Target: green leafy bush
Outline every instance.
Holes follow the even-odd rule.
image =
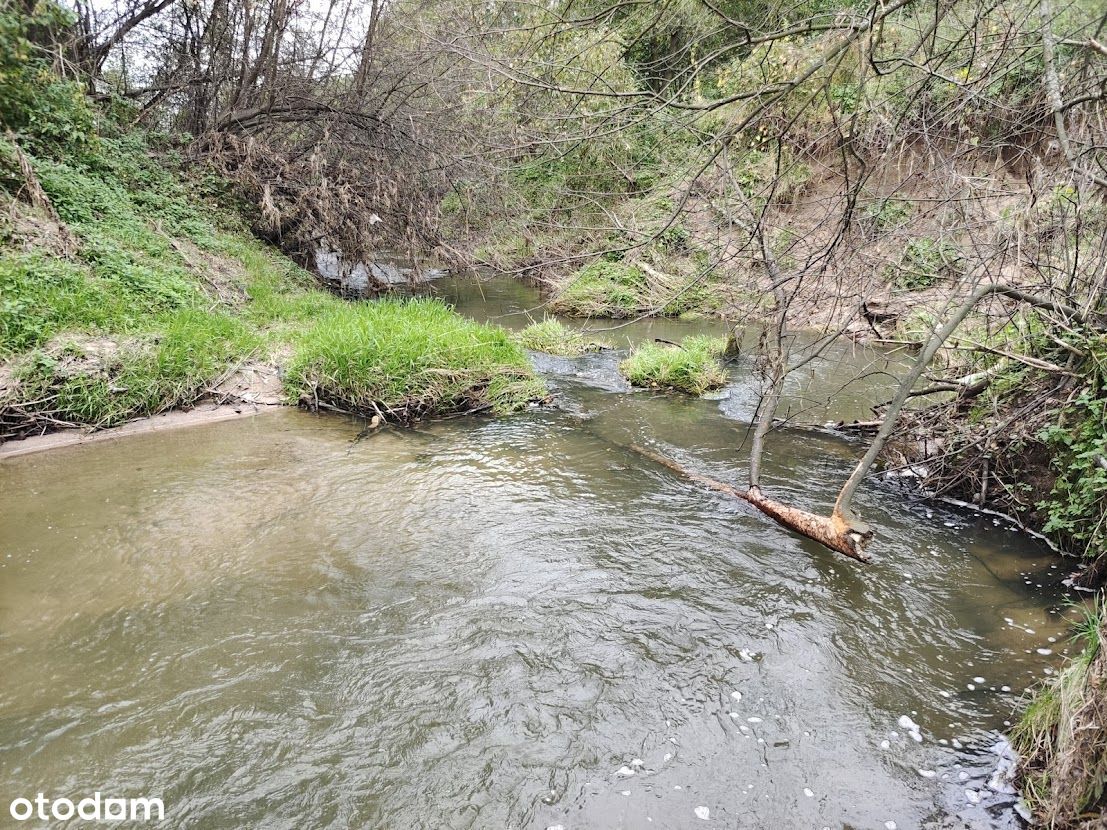
[[[74,22],[70,13],[49,0],[38,0],[28,13],[19,3],[6,3],[0,6],[0,126],[21,135],[28,144],[40,150],[55,150],[60,147],[73,147],[89,141],[93,135],[94,117],[83,90],[77,83],[63,80],[52,72],[47,55],[32,38],[32,34],[67,28]]]
[[[904,225],[911,216],[911,204],[904,200],[893,198],[884,198],[869,203],[862,212],[862,223],[865,228],[875,233],[883,232]]]
[[[932,286],[941,278],[961,273],[961,254],[955,245],[944,240],[938,241],[928,237],[919,237],[908,242],[897,264],[890,267],[888,276],[896,286],[909,290],[918,290]]]
[[[1107,400],[1094,397],[1086,390],[1075,402],[1075,410],[1083,415],[1082,420],[1074,424],[1068,419],[1048,427],[1040,436],[1056,454],[1055,466],[1058,476],[1049,498],[1038,506],[1049,515],[1043,531],[1058,535],[1081,549],[1086,557],[1095,557],[1107,549]]]

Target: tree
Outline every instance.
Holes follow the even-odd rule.
[[[852,513],[854,495],[899,427],[906,403],[953,391],[960,404],[982,394],[1012,361],[1055,377],[1069,375],[1074,389],[1092,381],[1031,350],[1041,346],[1022,337],[1015,353],[985,343],[969,348],[956,337],[971,316],[975,325],[1044,326],[1056,342],[1041,348],[1083,353],[1077,340],[1102,329],[1107,256],[1102,240],[1068,233],[1072,223],[1101,230],[1107,67],[1100,39],[1107,17],[1077,5],[1056,13],[1048,3],[1006,0],[982,6],[955,3],[924,7],[910,0],[834,7],[813,3],[795,9],[761,3],[722,5],[707,1],[681,4],[565,3],[544,9],[517,6],[508,51],[500,28],[453,43],[457,52],[503,80],[503,90],[517,102],[531,136],[511,150],[520,156],[568,157],[583,146],[612,140],[664,116],[687,133],[687,165],[678,179],[659,185],[672,209],[646,238],[613,224],[607,237],[626,241],[594,252],[613,257],[642,251],[709,201],[727,238],[703,241],[712,258],[700,278],[739,259],[756,262],[750,282],[765,299],[760,358],[764,380],[744,490],[706,478],[648,449],[642,452],[697,482],[744,499],[787,526],[853,558],[863,559],[872,531]],[[798,347],[794,330],[814,309],[844,302],[859,318],[891,281],[901,303],[917,290],[941,284],[941,297],[917,345],[918,354],[875,426],[875,435],[826,517],[799,510],[765,497],[761,476],[762,458],[788,376],[818,360],[830,339],[842,332],[833,321],[812,344]],[[1077,217],[1050,231],[1034,225],[1044,205],[1071,191]],[[590,56],[615,47],[638,81],[612,85],[613,72],[593,69]],[[782,197],[800,165],[821,169],[817,199]],[[942,364],[954,352],[971,356],[966,377],[944,377]],[[602,207],[587,214],[597,224],[614,214]],[[635,170],[621,170],[635,196]],[[595,202],[610,193],[579,194]]]

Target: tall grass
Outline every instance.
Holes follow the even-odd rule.
[[[540,322],[532,323],[516,334],[515,339],[522,346],[527,349],[554,355],[572,357],[609,348],[609,344],[600,339],[590,338],[578,330],[567,326],[555,318],[550,317]]]
[[[679,346],[659,343],[647,343],[640,346],[620,366],[622,373],[634,386],[676,390],[695,395],[723,387],[727,381],[727,374],[718,361],[726,350],[726,339],[701,336],[686,337]]]
[[[240,321],[225,314],[186,308],[160,318],[157,336],[147,334],[134,337],[85,339],[60,337],[50,350],[37,350],[15,364],[14,373],[18,383],[19,399],[8,402],[15,410],[34,401],[29,417],[102,427],[113,426],[134,418],[154,414],[173,407],[191,404],[208,393],[211,384],[238,361],[245,360],[258,345],[258,337]]]
[[[503,330],[464,319],[440,301],[431,299],[389,300],[343,304],[326,311],[297,341],[295,354],[287,370],[286,381],[290,393],[342,409],[367,414],[377,413],[403,422],[421,417],[489,409],[499,414],[514,411],[546,395],[544,384],[536,377],[523,352]]]
[[[1107,766],[1107,665],[1103,651],[1103,639],[1107,626],[1107,602],[1101,598],[1093,606],[1086,608],[1072,640],[1081,650],[1062,671],[1035,692],[1012,733],[1013,744],[1020,754],[1020,778],[1023,797],[1034,814],[1050,827],[1065,828],[1083,826],[1081,817],[1106,810]]]

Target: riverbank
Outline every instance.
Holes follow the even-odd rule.
[[[174,410],[123,424],[111,428],[94,431],[71,429],[32,436],[0,443],[0,461],[48,451],[99,443],[134,436],[251,417],[283,408],[283,404],[213,404],[200,402],[188,410]]]
[[[1018,766],[1022,792],[1032,812],[1049,830],[1096,830],[1103,827],[1107,812],[1107,652],[1103,649],[1107,630],[1107,602],[1101,601],[1087,610],[1074,638],[1074,644],[1079,650],[1059,673],[1044,683],[1027,707],[1013,733],[1014,745],[1021,755]]]
[[[469,411],[513,412],[547,395],[523,352],[500,327],[467,321],[433,298],[390,298],[375,302],[347,302],[317,287],[313,277],[278,251],[253,238],[241,215],[229,210],[193,176],[174,166],[173,155],[142,134],[101,129],[78,146],[48,154],[10,138],[0,140],[0,170],[8,219],[0,239],[0,442],[70,428],[109,429],[139,418],[190,408],[207,399],[271,404],[280,401],[316,408],[333,408],[400,423]]]

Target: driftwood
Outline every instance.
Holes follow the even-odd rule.
[[[633,451],[665,467],[690,481],[707,489],[722,493],[747,502],[783,526],[855,560],[866,563],[871,562],[871,556],[863,549],[872,536],[872,532],[862,523],[835,510],[830,517],[822,516],[778,502],[764,495],[758,487],[752,486],[744,490],[695,472],[654,451],[638,445],[629,445]]]

